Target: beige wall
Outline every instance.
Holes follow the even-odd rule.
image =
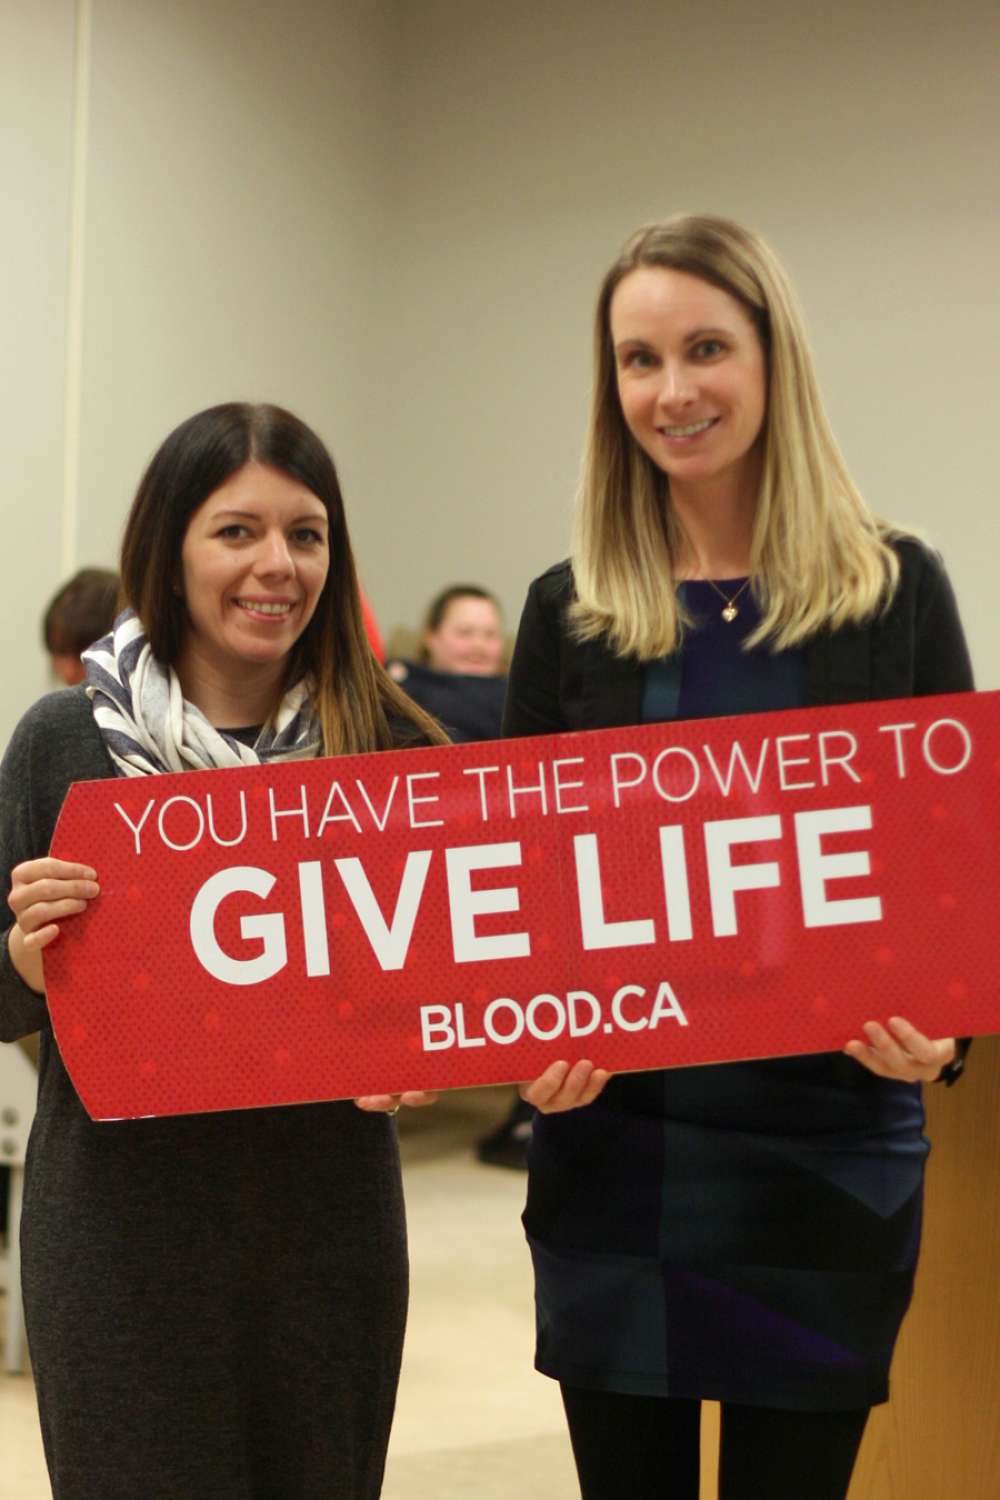
[[[14,169],[5,200],[13,266],[0,287],[0,344],[9,427],[2,452],[4,540],[18,562],[3,592],[3,625],[9,660],[0,719],[1,745],[26,705],[49,685],[37,634],[40,610],[61,577],[79,565],[114,563],[122,520],[144,463],[171,426],[201,406],[231,398],[272,399],[292,407],[324,433],[338,458],[349,492],[363,499],[370,408],[362,366],[369,342],[371,257],[384,172],[390,4],[284,0],[281,6],[237,0],[41,0],[1,6],[0,82],[4,151]],[[79,79],[74,129],[74,48],[82,38],[90,67]],[[70,221],[74,148],[79,156],[76,233]],[[80,269],[73,295],[71,264]]]
[[[2,448],[5,539],[18,562],[2,600],[8,663],[0,741],[46,680],[36,636],[39,607],[67,567],[112,561],[124,509],[148,454],[173,423],[205,403],[240,395],[278,399],[298,410],[328,438],[342,471],[362,570],[384,625],[413,620],[438,584],[462,576],[493,584],[515,617],[529,577],[563,553],[589,383],[589,319],[596,281],[622,238],[637,222],[681,208],[719,209],[758,226],[787,258],[806,304],[832,417],[853,469],[877,509],[927,528],[944,550],[959,590],[983,686],[1000,684],[991,601],[999,532],[996,497],[1000,207],[991,188],[998,142],[995,70],[1000,24],[993,0],[957,0],[945,13],[921,0],[848,0],[831,10],[780,0],[760,6],[579,0],[288,1],[279,7],[256,0],[14,0],[0,8],[0,69],[10,270],[0,287],[9,430]],[[91,42],[75,129],[73,109],[74,36],[81,20]],[[71,214],[74,143],[80,148],[76,221]]]
[[[511,0],[502,6],[458,0],[425,0],[401,10],[403,69],[398,89],[394,196],[398,226],[396,259],[387,272],[393,340],[387,355],[393,442],[382,455],[381,490],[391,501],[393,536],[377,601],[389,617],[412,615],[437,582],[457,573],[492,581],[516,611],[530,575],[563,554],[588,386],[590,313],[598,279],[631,227],[677,210],[712,209],[746,220],[770,238],[791,267],[806,307],[833,423],[853,469],[875,509],[927,528],[943,549],[958,586],[983,685],[1000,685],[996,625],[990,604],[998,548],[998,438],[1000,203],[992,190],[1000,136],[996,82],[1000,12],[992,0],[960,0],[945,9],[919,0],[848,0],[829,8],[788,0],[738,6],[718,1]]]
[[[111,557],[122,515],[144,461],[173,424],[205,405],[232,398],[272,399],[299,411],[325,435],[349,478],[363,466],[367,448],[365,382],[358,374],[367,312],[364,294],[381,169],[379,129],[384,109],[384,7],[286,0],[279,6],[232,0],[95,0],[91,95],[81,469],[81,536]]]
[[[0,747],[22,710],[37,696],[44,682],[43,655],[39,640],[39,605],[54,589],[60,576],[62,515],[66,342],[66,295],[69,261],[70,181],[72,148],[73,8],[71,0],[48,0],[43,7],[19,0],[0,6],[0,192],[4,210],[0,246],[0,405],[3,416],[0,449],[0,498],[5,585],[0,590],[0,634],[4,654],[3,691],[0,703]]]

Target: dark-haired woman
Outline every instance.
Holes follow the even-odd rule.
[[[523,1093],[537,1108],[525,1220],[536,1270],[537,1367],[561,1383],[584,1500],[697,1500],[700,1400],[722,1402],[721,1500],[844,1500],[870,1406],[886,1400],[890,1354],[910,1298],[919,1238],[925,1144],[919,1084],[958,1073],[962,1050],[951,1037],[932,1041],[899,1017],[881,1018],[842,1053],[647,1073],[611,1079],[584,1059],[556,1064]],[[809,350],[792,291],[769,247],[729,220],[685,216],[636,233],[606,274],[596,309],[594,395],[572,562],[554,566],[531,585],[511,668],[506,727],[515,736],[969,689],[970,665],[952,593],[938,557],[916,539],[876,520],[855,489],[824,418]]]
[[[127,522],[120,563],[126,613],[87,656],[87,684],[41,699],[18,725],[0,773],[0,844],[14,922],[4,936],[0,977],[0,1032],[5,1040],[41,1030],[38,1110],[29,1147],[22,1225],[24,1301],[46,1455],[55,1500],[311,1500],[317,1496],[374,1500],[380,1488],[401,1352],[407,1285],[404,1225],[392,1099],[327,1104],[104,1124],[89,1121],[68,1079],[46,1012],[42,950],[100,893],[100,871],[82,848],[78,864],[46,857],[55,819],[72,780],[253,764],[443,740],[438,728],[383,674],[366,643],[341,493],[332,461],[319,439],[294,416],[275,407],[231,404],[200,413],[171,433],[149,464]]]

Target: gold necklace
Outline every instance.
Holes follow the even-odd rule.
[[[722,619],[727,623],[731,623],[738,615],[739,611],[736,606],[736,601],[748,587],[751,581],[749,576],[733,595],[729,596],[710,579],[705,580],[724,602],[724,607],[721,612]]]

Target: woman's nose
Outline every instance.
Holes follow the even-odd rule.
[[[667,408],[685,404],[693,398],[695,390],[691,372],[683,362],[675,361],[666,361],[662,368],[657,396],[659,405]]]
[[[276,531],[267,533],[263,540],[257,563],[258,572],[264,576],[286,576],[295,571],[287,540],[281,532]]]

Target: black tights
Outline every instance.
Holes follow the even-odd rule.
[[[583,1500],[699,1500],[700,1401],[629,1395],[561,1386]],[[869,1411],[803,1412],[723,1403],[721,1413],[719,1500],[844,1500]]]

